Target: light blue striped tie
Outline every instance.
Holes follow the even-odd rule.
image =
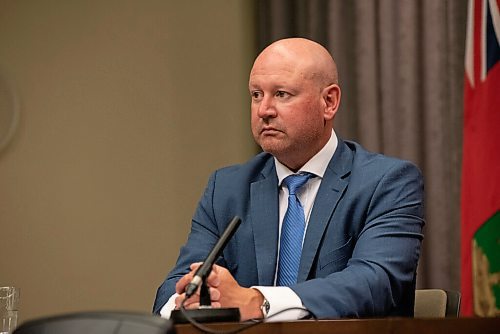
[[[283,184],[289,189],[288,206],[284,218],[281,230],[280,243],[277,286],[289,286],[296,283],[300,262],[305,225],[305,221],[304,210],[299,200],[296,195],[296,191],[301,188],[309,179],[315,175],[308,173],[303,174],[294,174],[287,177],[283,180]]]

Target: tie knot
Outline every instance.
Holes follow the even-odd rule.
[[[290,175],[283,180],[283,184],[288,188],[290,196],[291,195],[295,195],[296,191],[304,185],[310,178],[314,177],[314,175],[310,173],[302,173],[300,174],[294,174]]]

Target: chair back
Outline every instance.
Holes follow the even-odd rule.
[[[175,329],[169,320],[147,314],[108,312],[88,312],[84,313],[76,313],[38,319],[26,322],[20,325],[12,334],[116,334],[131,334],[135,333],[152,334],[170,334],[175,333]]]
[[[459,316],[461,293],[457,291],[451,291],[440,289],[420,289],[415,291],[415,296],[414,317],[419,318],[434,318],[455,317]]]

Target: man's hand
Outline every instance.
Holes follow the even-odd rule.
[[[210,288],[210,294],[212,307],[239,307],[242,321],[264,317],[260,308],[264,299],[263,295],[256,289],[241,287],[226,268],[216,265],[214,265],[210,274],[207,279],[207,284]],[[202,263],[195,263],[190,266],[191,272],[182,277],[176,284],[176,292],[180,295],[174,300],[178,309],[185,298],[184,288],[191,282],[195,272]],[[198,291],[186,301],[184,305],[187,309],[194,309],[199,307],[199,291]]]
[[[176,293],[180,295],[175,299],[176,308],[179,309],[182,303],[185,298],[185,288],[192,280],[196,271],[202,263],[199,263],[194,263],[190,265],[191,272],[183,276],[176,284]],[[199,308],[200,296],[200,289],[198,289],[195,294],[190,297],[184,304],[185,309],[195,309]],[[219,301],[220,294],[218,290],[212,288],[212,285],[208,285],[211,287],[210,289],[211,306],[215,308],[220,308],[221,306]],[[207,285],[210,281],[215,288],[219,283],[213,269],[207,279]]]

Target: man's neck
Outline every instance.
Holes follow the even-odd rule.
[[[275,161],[276,169],[278,176],[280,180],[288,175],[296,172],[301,171],[312,173],[318,176],[322,177],[327,167],[335,152],[338,145],[338,140],[336,135],[334,131],[332,131],[330,139],[327,142],[319,151],[298,169],[293,169],[289,167],[281,162],[275,157]]]

